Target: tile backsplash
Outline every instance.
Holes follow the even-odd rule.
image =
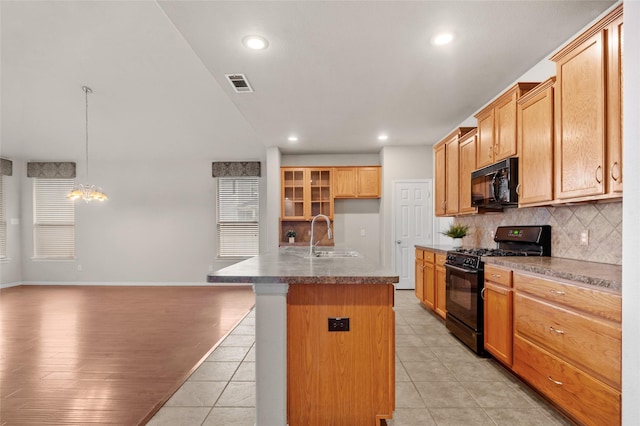
[[[470,227],[470,232],[463,240],[463,245],[494,248],[496,244],[493,240],[493,233],[498,226],[509,225],[552,225],[552,256],[612,264],[622,265],[622,202],[611,202],[598,204],[586,204],[567,206],[505,209],[503,213],[483,214],[457,217],[456,222],[464,224]],[[583,230],[588,230],[588,245],[580,245],[580,235]]]

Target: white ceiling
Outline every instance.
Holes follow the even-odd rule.
[[[389,134],[387,145],[433,144],[614,3],[610,1],[212,1],[1,1],[2,156],[35,160],[70,160],[84,157],[84,95],[80,87],[88,84],[95,92],[89,97],[91,155],[105,159],[151,157],[155,159],[198,158],[220,159],[263,158],[264,146],[278,146],[286,153],[377,153],[383,145],[375,138],[381,131]],[[245,73],[255,93],[235,94],[223,74]],[[251,51],[243,47],[240,40],[247,34],[262,34],[271,43],[265,51]],[[457,37],[453,45],[438,48],[428,43],[431,36],[441,29],[453,30]],[[291,133],[301,138],[296,145],[286,141]]]

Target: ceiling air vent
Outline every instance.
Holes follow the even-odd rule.
[[[243,74],[227,74],[226,77],[233,87],[237,93],[244,93],[253,92],[253,90],[249,84],[248,80],[246,78]]]

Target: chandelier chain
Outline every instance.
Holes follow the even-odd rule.
[[[88,107],[89,109],[88,102],[88,93],[92,93],[92,89],[87,86],[83,86],[82,88],[85,93],[85,150],[86,156],[85,160],[86,176],[86,181],[89,182],[89,126],[88,119],[89,121]]]

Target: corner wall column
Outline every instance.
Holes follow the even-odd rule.
[[[253,287],[256,298],[255,316],[256,340],[256,426],[286,426],[287,421],[287,296],[289,285],[284,283],[254,281]]]

